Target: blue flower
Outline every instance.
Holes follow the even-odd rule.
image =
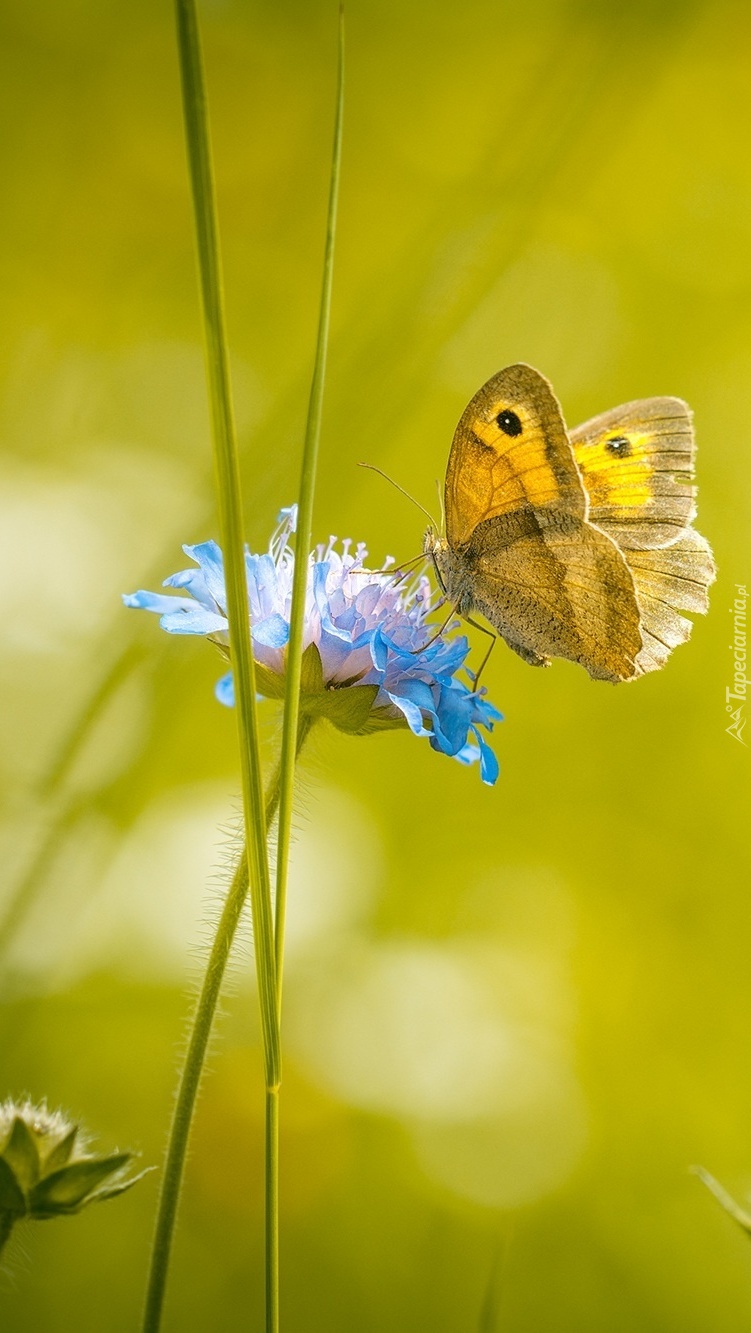
[[[334,537],[310,556],[303,647],[302,711],[313,717],[326,717],[341,730],[357,735],[403,725],[428,741],[434,749],[469,764],[479,760],[482,780],[492,785],[498,777],[498,761],[479,728],[490,733],[501,714],[486,700],[484,690],[475,691],[471,673],[465,668],[470,686],[456,678],[470,650],[466,636],[436,636],[427,618],[435,608],[430,581],[423,575],[406,582],[387,570],[371,571],[364,567],[368,549],[345,540],[339,551]],[[294,559],[288,540],[296,525],[296,505],[282,511],[267,554],[246,553],[249,610],[259,691],[266,697],[281,698],[284,693],[285,648],[288,641]],[[140,591],[123,597],[126,606],[154,611],[167,633],[206,635],[228,655],[228,627],[222,553],[214,541],[183,548],[197,567],[170,576],[163,585],[180,591],[174,596]],[[216,684],[217,697],[225,706],[234,704],[232,673],[227,673]]]

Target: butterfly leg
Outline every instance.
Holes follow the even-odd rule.
[[[483,659],[474,681],[474,691],[476,692],[483,672],[492,652],[498,637],[496,633],[466,615],[464,618],[468,624],[490,637],[491,642]]]
[[[444,633],[447,627],[456,613],[457,609],[455,606],[452,606],[446,619],[434,635],[419,648],[412,651],[412,655],[417,656],[439,639]]]
[[[426,557],[424,553],[421,554],[396,566],[374,570],[368,570],[368,574],[387,575],[391,577],[396,577],[400,580],[406,576],[406,571],[415,566],[421,561],[425,561]]]

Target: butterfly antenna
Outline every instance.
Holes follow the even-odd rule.
[[[435,521],[429,512],[397,482],[377,466],[361,461],[358,465],[369,470],[376,472],[393,486],[416,506],[427,517],[433,528],[437,527]]]

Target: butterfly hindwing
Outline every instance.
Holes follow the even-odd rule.
[[[690,526],[695,515],[695,488],[693,482],[695,447],[690,410],[681,399],[663,397],[640,400],[613,409],[571,432],[572,445],[590,501],[589,519],[616,540],[632,573],[641,619],[643,648],[637,659],[638,674],[662,668],[673,648],[688,639],[693,625],[680,611],[707,612],[707,590],[716,572],[709,544]]]
[[[658,549],[676,540],[695,517],[695,488],[693,482],[695,447],[690,410],[681,399],[669,397],[656,397],[630,402],[598,416],[571,431],[573,452],[589,498],[588,518],[614,538],[620,545],[635,549]]]
[[[715,579],[715,566],[709,545],[699,533],[689,526],[676,542],[664,548],[644,550],[625,550],[624,554],[633,578],[641,619],[643,648],[637,660],[639,674],[658,669],[664,665],[672,649],[689,638],[693,625],[680,611],[704,613],[708,610],[708,587]]]

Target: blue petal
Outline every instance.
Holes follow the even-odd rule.
[[[418,678],[403,678],[394,692],[400,697],[406,698],[432,717],[436,715],[436,706],[432,690],[428,684]]]
[[[374,665],[378,671],[384,671],[387,669],[389,645],[379,626],[373,631],[370,643],[371,657]]]
[[[456,760],[463,764],[468,766],[478,761],[481,755],[480,749],[473,743],[469,741],[452,757]]]
[[[183,549],[199,566],[203,574],[208,592],[215,602],[222,607],[226,607],[226,592],[224,576],[222,551],[215,541],[211,540],[194,546],[184,545]]]
[[[494,785],[499,775],[499,763],[494,753],[482,736],[477,728],[473,726],[472,730],[479,744],[482,781],[488,785]]]
[[[232,672],[229,672],[217,681],[214,689],[215,695],[219,702],[228,707],[234,707],[235,703],[234,685]],[[260,693],[256,693],[256,701],[260,703],[264,700],[264,696]]]
[[[352,651],[358,650],[367,645],[370,646],[374,635],[377,631],[374,629],[369,629],[364,631],[351,640],[350,647]]]
[[[252,640],[263,646],[274,648],[282,648],[287,644],[289,637],[289,625],[280,614],[274,613],[265,619],[254,624],[252,628]]]
[[[431,734],[424,725],[421,711],[419,707],[406,698],[386,691],[392,702],[403,714],[411,731],[417,736],[427,736]]]
[[[383,592],[382,587],[375,583],[370,583],[365,586],[357,595],[352,609],[364,617],[370,616],[374,611]]]
[[[503,721],[504,715],[482,695],[474,695],[475,709],[475,720],[482,723],[492,730],[492,724],[496,721]]]
[[[123,594],[122,599],[126,607],[136,609],[144,609],[162,615],[178,610],[187,611],[195,609],[195,602],[189,599],[152,593],[144,590],[140,590],[132,594]]]
[[[437,710],[440,728],[446,740],[446,752],[455,755],[465,742],[472,715],[471,695],[455,681],[449,685],[441,684]]]
[[[271,608],[279,601],[277,572],[275,562],[269,554],[257,556],[247,552],[245,557],[248,582],[248,590],[251,597],[255,593],[259,610],[255,613],[264,619],[272,613]]]
[[[219,702],[227,707],[233,707],[235,702],[233,676],[231,671],[218,680],[215,686],[215,695]]]
[[[171,611],[161,616],[160,625],[165,631],[175,634],[205,635],[228,630],[227,618],[201,608],[195,603],[191,603],[188,610]],[[173,602],[178,599],[168,599]]]
[[[208,610],[217,611],[217,603],[208,590],[205,578],[201,570],[191,569],[177,573],[164,580],[164,587],[174,587],[187,588],[193,598]]]
[[[314,600],[320,616],[322,628],[329,634],[351,644],[351,636],[341,629],[332,621],[329,600],[326,585],[331,565],[326,561],[316,561],[313,567],[313,592]]]
[[[321,656],[324,672],[324,678],[329,680],[336,676],[344,664],[358,645],[350,642],[346,637],[330,634],[326,630],[322,630],[316,642]]]

